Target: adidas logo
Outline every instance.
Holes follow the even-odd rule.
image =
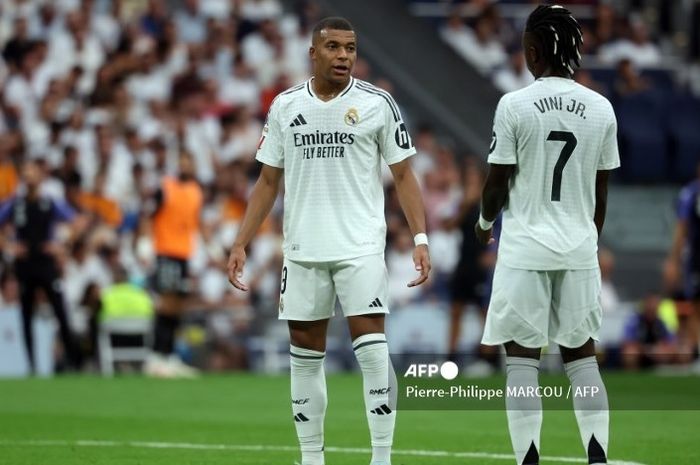
[[[375,299],[369,306],[369,308],[379,308],[383,307],[383,305],[379,298],[375,298]]]
[[[294,417],[295,422],[308,422],[309,420],[308,418],[301,413],[297,414]]]
[[[290,125],[290,127],[294,127],[302,125],[306,125],[307,123],[303,116],[300,114],[297,115],[297,116]]]
[[[371,413],[379,415],[391,414],[393,412],[392,411],[386,404],[382,404],[381,406],[375,409],[369,411],[371,412]]]

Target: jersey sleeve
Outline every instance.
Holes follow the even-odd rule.
[[[489,150],[488,163],[492,164],[513,165],[517,164],[517,136],[516,138],[517,122],[515,116],[513,115],[509,105],[508,94],[506,94],[500,100],[495,113],[494,119],[492,139]]]
[[[279,122],[279,98],[270,107],[262,132],[257,151],[256,159],[264,164],[278,168],[284,168],[284,157],[283,136]]]
[[[617,140],[617,121],[611,107],[611,117],[602,142],[600,158],[597,169],[600,170],[611,170],[620,167],[620,159]]]
[[[387,94],[382,104],[384,111],[384,122],[379,139],[379,147],[383,158],[388,165],[397,163],[415,154],[416,150],[402,117],[398,107],[392,97]]]

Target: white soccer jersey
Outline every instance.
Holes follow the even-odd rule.
[[[493,137],[488,163],[517,165],[511,182],[508,201],[503,213],[503,226],[499,248],[499,259],[507,267],[534,270],[555,270],[588,269],[597,267],[597,231],[594,223],[596,171],[618,168],[620,164],[617,143],[617,125],[612,106],[606,98],[570,79],[549,77],[541,78],[526,88],[504,95],[498,105],[495,116]]]
[[[384,252],[386,228],[384,212],[384,196],[380,173],[382,159],[390,165],[401,161],[416,152],[396,104],[390,94],[363,81],[352,78],[347,86],[335,99],[325,102],[314,95],[311,80],[291,88],[277,97],[271,106],[256,158],[264,164],[284,169],[285,188],[284,201],[284,251],[287,258],[297,261],[333,261]]]

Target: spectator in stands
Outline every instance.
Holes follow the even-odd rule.
[[[15,275],[9,267],[3,267],[3,269],[0,273],[0,310],[16,309],[20,309],[19,292],[19,283]]]
[[[674,335],[668,329],[666,325],[659,316],[658,310],[660,303],[660,298],[653,294],[646,297],[642,303],[641,311],[631,315],[625,326],[624,333],[624,341],[622,350],[623,364],[626,369],[650,368],[659,365],[673,363],[676,350]]]
[[[535,81],[525,65],[525,59],[522,49],[518,48],[511,51],[509,60],[506,66],[496,71],[493,78],[494,83],[498,89],[505,93],[511,92],[525,87]]]
[[[621,60],[628,60],[638,67],[651,67],[658,66],[661,62],[661,53],[659,47],[650,40],[647,25],[639,18],[635,18],[631,21],[629,38],[621,39],[609,44],[603,45],[599,51],[599,56],[602,61],[608,63],[615,63]]]
[[[15,165],[11,158],[10,152],[11,136],[9,135],[0,135],[0,202],[3,202],[13,195],[17,188],[19,181]]]
[[[650,89],[650,85],[648,81],[642,77],[629,59],[623,59],[618,63],[617,70],[617,78],[615,84],[615,92],[618,96],[623,97],[643,93]]]
[[[442,39],[467,61],[473,65],[481,74],[488,75],[507,61],[507,55],[503,46],[497,35],[498,29],[498,19],[494,14],[490,13],[491,9],[485,9],[476,20],[472,29],[465,25],[461,17],[456,13],[450,16],[447,22],[440,32]]]

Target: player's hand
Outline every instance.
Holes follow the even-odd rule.
[[[425,282],[428,278],[431,267],[429,252],[427,245],[419,245],[414,248],[413,259],[415,265],[415,269],[420,272],[420,276],[415,280],[409,283],[408,282],[408,287],[415,287]]]
[[[496,242],[492,235],[493,228],[489,228],[488,230],[483,230],[480,226],[478,222],[475,225],[475,234],[479,242],[483,245],[490,245]]]
[[[246,254],[244,248],[240,246],[234,246],[231,251],[228,262],[227,267],[229,282],[236,288],[243,291],[248,291],[248,286],[244,284],[239,280],[243,274],[243,270],[246,260]]]

